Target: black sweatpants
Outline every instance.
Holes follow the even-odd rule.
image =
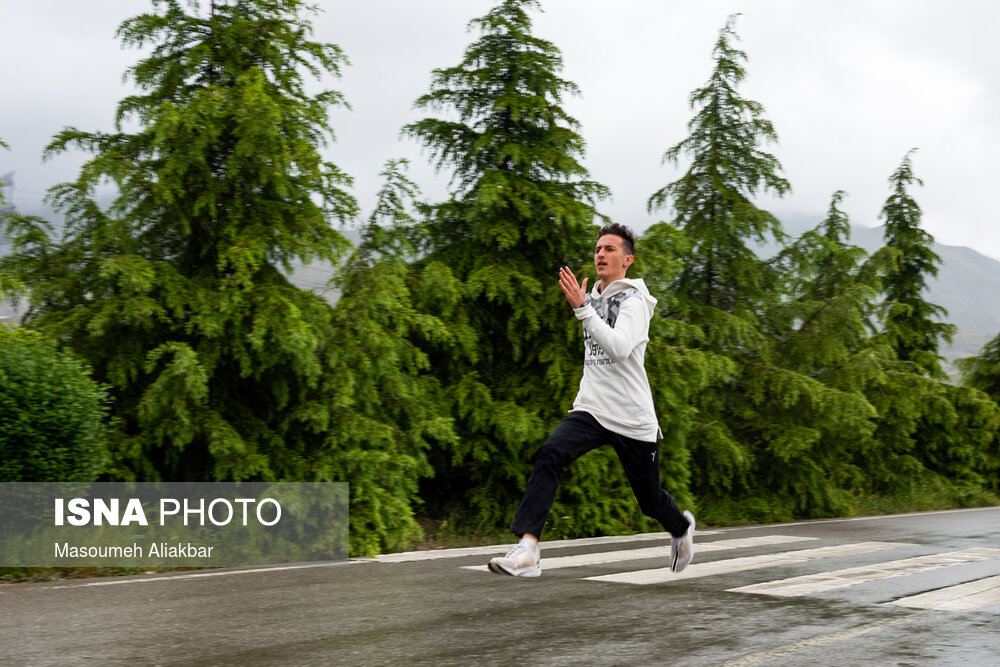
[[[511,531],[519,537],[529,533],[539,538],[552,506],[563,468],[584,454],[605,444],[611,444],[622,464],[627,478],[644,514],[657,520],[669,532],[678,538],[688,530],[689,522],[683,515],[670,494],[659,485],[658,443],[636,440],[612,432],[600,425],[591,414],[583,412],[573,412],[559,424],[544,443],[536,458],[522,502],[517,511]]]

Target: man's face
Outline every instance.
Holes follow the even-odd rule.
[[[595,250],[594,261],[597,274],[605,285],[625,277],[626,270],[634,260],[634,256],[625,253],[623,249],[624,240],[616,234],[608,234],[603,236],[598,240]]]

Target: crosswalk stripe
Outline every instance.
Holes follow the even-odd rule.
[[[1000,556],[1000,549],[975,548],[959,551],[921,556],[869,565],[766,582],[729,589],[730,592],[738,592],[762,594],[773,596],[790,597],[817,593],[867,582],[912,574],[969,562],[985,560]]]
[[[772,567],[821,559],[862,554],[904,547],[915,546],[907,543],[864,542],[836,546],[783,552],[771,554],[721,560],[702,564],[692,564],[681,573],[672,573],[668,567],[588,577],[588,580],[644,585],[663,583],[670,581]],[[698,548],[703,550],[705,545]]]
[[[492,556],[506,553],[515,546],[514,544],[488,545],[487,546],[415,551],[377,555],[372,560],[382,563],[392,563],[434,560],[445,558],[456,558],[474,555],[488,555]],[[590,538],[581,538],[547,541],[543,542],[543,548],[548,549],[567,547],[589,546],[603,544],[619,544],[669,539],[670,534],[665,532],[615,536],[605,536]],[[697,532],[697,536],[712,535],[719,531],[706,530]]]
[[[543,571],[564,568],[654,558],[667,559],[670,553],[668,545],[661,546],[557,557],[542,557],[541,566]],[[810,537],[779,535],[766,535],[757,537],[742,538],[699,544],[697,548],[699,552],[717,551],[764,546],[771,546],[819,539]],[[464,566],[463,569],[489,571],[484,564],[475,566]]]
[[[1000,604],[1000,576],[994,576],[983,579],[895,600],[891,604],[904,607],[945,611],[971,611],[995,604]]]

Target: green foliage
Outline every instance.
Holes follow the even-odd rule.
[[[966,401],[975,410],[972,414],[976,417],[967,428],[966,438],[968,442],[977,442],[981,451],[984,473],[984,486],[995,494],[1000,494],[1000,471],[997,467],[998,455],[1000,451],[1000,429],[989,418],[1000,399],[1000,334],[992,339],[985,345],[977,356],[958,360],[957,365],[962,373],[963,386],[970,391],[966,395],[975,400]]]
[[[849,244],[850,224],[846,214],[838,207],[846,195],[842,190],[833,194],[827,216],[818,226],[784,248],[774,262],[782,277],[781,292],[785,298],[779,307],[772,309],[769,325],[779,337],[775,347],[777,363],[785,368],[814,377],[831,386],[844,391],[859,391],[878,372],[880,361],[892,353],[888,348],[875,346],[870,338],[874,329],[873,318],[876,311],[884,253],[871,257],[861,248]]]
[[[888,304],[882,338],[891,346],[900,360],[912,363],[918,371],[938,379],[944,379],[945,375],[940,366],[939,344],[941,340],[950,342],[956,329],[953,325],[936,321],[937,317],[947,315],[947,311],[942,307],[926,302],[923,297],[927,276],[936,276],[940,259],[932,250],[933,238],[920,227],[922,211],[909,192],[910,185],[923,183],[913,173],[911,157],[916,148],[907,153],[900,165],[888,180],[892,191],[880,214],[885,220],[885,245],[895,252],[892,266],[884,280],[885,297]]]
[[[789,191],[790,185],[779,173],[781,166],[777,158],[761,149],[760,145],[778,141],[772,123],[763,117],[764,109],[760,103],[740,97],[736,89],[746,75],[743,65],[747,58],[745,53],[732,45],[735,39],[735,15],[729,18],[713,49],[714,68],[708,81],[689,95],[690,106],[697,111],[688,125],[689,136],[666,151],[662,160],[676,165],[682,156],[689,156],[692,162],[682,177],[658,190],[648,199],[648,209],[653,211],[671,202],[675,213],[675,224],[685,231],[693,246],[675,281],[675,289],[694,305],[722,310],[749,321],[754,320],[758,304],[768,288],[766,267],[747,245],[747,241],[763,242],[771,235],[781,240],[783,236],[780,222],[770,213],[756,207],[751,199],[759,193],[772,192],[779,196]]]
[[[664,160],[677,164],[682,154],[692,159],[686,174],[649,197],[651,211],[670,202],[675,213],[671,232],[682,264],[671,278],[646,276],[671,297],[663,302],[662,315],[678,321],[670,326],[688,349],[716,361],[715,372],[684,406],[673,405],[674,414],[692,414],[689,424],[681,426],[690,458],[690,484],[706,522],[761,521],[851,513],[857,497],[913,496],[930,484],[938,496],[965,503],[982,485],[996,455],[990,449],[996,432],[989,405],[928,378],[915,392],[905,374],[917,355],[903,356],[891,337],[873,337],[878,317],[886,308],[877,299],[884,290],[897,302],[907,296],[895,290],[907,251],[889,247],[871,256],[849,244],[849,220],[839,207],[845,194],[835,192],[825,221],[789,244],[778,220],[752,203],[758,192],[782,194],[788,190],[777,159],[758,146],[778,139],[760,104],[741,98],[736,89],[745,76],[745,54],[732,46],[734,16],[721,32],[713,53],[715,68],[707,84],[690,95],[695,114],[689,125],[690,136],[666,152]],[[901,187],[884,212],[894,220],[919,220],[919,210]],[[775,258],[761,261],[748,245],[764,241],[770,234],[784,246]],[[912,177],[904,168],[894,178],[905,187]],[[897,231],[893,237],[901,246],[906,234]],[[924,306],[908,300],[910,312]],[[942,473],[954,469],[954,480]]]
[[[1000,407],[993,398],[978,389],[941,384],[941,388],[954,409],[956,419],[951,423],[943,423],[938,430],[939,437],[923,450],[929,467],[951,482],[956,491],[956,503],[965,506],[984,504],[997,504],[1000,493]]]
[[[91,133],[68,127],[48,147],[49,156],[75,146],[92,154],[76,181],[53,187],[50,200],[67,215],[65,232],[59,240],[45,221],[18,217],[10,222],[15,252],[0,264],[31,288],[31,305],[26,321],[60,339],[91,364],[98,379],[111,385],[117,421],[111,477],[147,480],[312,479],[328,426],[322,409],[323,342],[329,335],[331,308],[317,296],[292,287],[279,269],[288,269],[292,261],[335,260],[347,243],[327,219],[351,217],[357,206],[343,188],[349,180],[318,153],[329,133],[327,107],[341,101],[337,92],[306,93],[303,74],[336,73],[344,58],[337,47],[311,42],[303,4],[294,0],[213,2],[208,14],[186,13],[178,1],[155,0],[156,11],[124,21],[118,33],[126,45],[145,47],[149,54],[129,71],[140,92],[119,102],[114,133]],[[103,209],[94,197],[97,186],[107,180],[118,189],[114,203]]]
[[[759,147],[778,139],[760,104],[740,97],[736,88],[745,77],[745,53],[733,47],[735,17],[729,18],[713,49],[714,69],[707,83],[691,94],[690,103],[695,112],[688,137],[667,151],[663,159],[676,164],[682,154],[692,159],[683,177],[659,190],[648,200],[650,210],[672,203],[674,223],[685,239],[680,269],[664,288],[671,296],[662,313],[698,331],[687,335],[685,342],[715,369],[703,388],[691,394],[692,415],[687,440],[692,469],[691,486],[708,521],[721,517],[713,512],[735,498],[743,507],[740,516],[755,515],[750,498],[768,498],[770,518],[783,518],[811,512],[832,512],[845,504],[837,483],[856,474],[851,467],[839,464],[838,453],[851,439],[846,433],[839,447],[831,449],[831,441],[846,428],[862,431],[867,407],[849,394],[833,390],[814,378],[778,365],[783,352],[775,345],[790,337],[792,327],[806,309],[801,306],[797,315],[779,298],[781,274],[773,262],[760,261],[747,243],[764,241],[768,235],[784,240],[779,220],[753,203],[753,196],[768,191],[781,195],[789,189],[776,158]]]
[[[409,274],[407,261],[413,259],[415,237],[420,233],[406,207],[418,189],[405,175],[406,161],[389,161],[381,175],[386,179],[374,209],[363,231],[362,242],[336,278],[343,292],[334,309],[332,333],[324,349],[331,372],[324,379],[323,395],[327,396],[329,431],[324,447],[334,454],[316,473],[320,478],[351,481],[351,554],[370,555],[404,546],[423,537],[412,510],[419,505],[418,481],[433,474],[425,452],[430,446],[453,447],[458,444],[438,380],[429,373],[429,359],[413,341],[448,345],[452,335],[437,318],[420,313],[414,307],[411,282],[421,277]]]
[[[988,492],[996,493],[999,457],[1000,407],[979,390],[945,384],[913,373],[908,367],[887,372],[867,394],[879,413],[874,446],[865,452],[866,475],[865,490],[872,496],[917,496],[926,489],[933,489],[938,498],[947,498],[951,505],[969,505],[988,500]]]
[[[24,292],[24,286],[22,282],[0,268],[0,300],[9,300],[12,304],[17,302]],[[5,236],[6,226],[6,220],[13,212],[11,208],[7,207],[2,187],[4,183],[0,182],[0,237]],[[0,148],[9,148],[9,146],[2,140],[0,140]]]
[[[345,59],[336,46],[309,41],[310,25],[301,15],[306,6],[294,0],[256,1],[213,2],[209,15],[186,14],[178,1],[154,2],[161,11],[127,20],[118,31],[126,44],[152,48],[150,54],[129,71],[143,92],[120,102],[117,132],[109,134],[65,130],[51,143],[50,154],[75,145],[93,153],[76,182],[55,187],[51,199],[67,213],[66,235],[57,242],[46,222],[22,217],[12,222],[16,253],[2,262],[32,288],[31,323],[67,341],[113,389],[118,417],[110,477],[146,480],[343,480],[351,483],[352,554],[367,555],[404,546],[422,536],[413,516],[419,477],[432,474],[424,449],[456,442],[428,357],[413,342],[449,346],[455,338],[436,318],[416,311],[406,264],[415,242],[405,204],[416,192],[399,163],[390,163],[383,174],[387,180],[364,234],[364,241],[338,275],[342,298],[334,310],[316,294],[293,287],[285,276],[294,262],[339,261],[349,244],[329,223],[352,218],[358,207],[344,189],[350,179],[318,153],[332,133],[326,117],[329,105],[343,103],[338,92],[307,93],[303,75],[337,74]],[[120,194],[107,210],[98,206],[93,193],[102,179],[114,182]],[[422,277],[427,298],[439,299],[439,270],[430,264]],[[139,128],[133,134],[120,129],[127,119]]]
[[[933,237],[920,228],[921,209],[908,191],[913,184],[923,184],[913,174],[910,150],[889,180],[892,191],[881,212],[886,221],[882,290],[886,300],[877,315],[882,328],[872,341],[891,350],[892,355],[881,364],[884,372],[872,380],[864,392],[878,412],[874,444],[865,454],[866,471],[865,490],[874,497],[934,497],[958,505],[981,503],[995,487],[999,410],[995,402],[978,390],[944,384],[946,377],[940,367],[939,341],[949,341],[956,327],[936,320],[946,311],[923,300],[927,276],[935,276],[940,260],[932,250]]]
[[[469,26],[477,35],[455,67],[433,70],[431,89],[416,105],[435,114],[403,128],[452,179],[447,201],[417,204],[404,160],[386,162],[383,187],[354,251],[329,222],[352,220],[358,211],[346,175],[319,154],[333,136],[326,113],[346,101],[336,91],[307,92],[307,78],[338,73],[347,60],[337,46],[310,41],[309,7],[298,0],[215,0],[205,9],[175,0],[153,0],[154,11],[123,22],[118,36],[149,54],[128,71],[140,92],[119,102],[113,133],[64,129],[51,141],[47,157],[77,147],[91,155],[75,181],[53,187],[49,200],[67,216],[61,237],[46,220],[0,209],[13,252],[0,260],[0,298],[31,297],[26,323],[71,352],[61,352],[34,330],[0,331],[0,479],[311,480],[350,482],[351,554],[359,556],[408,547],[424,537],[416,512],[441,520],[441,533],[493,535],[512,518],[530,470],[530,458],[571,404],[580,380],[581,331],[556,283],[560,265],[594,280],[590,259],[606,188],[588,177],[579,125],[561,106],[578,87],[559,76],[563,61],[555,45],[531,33],[536,0],[502,0]],[[851,244],[843,191],[834,192],[825,220],[796,240],[786,238],[779,220],[754,202],[762,194],[784,195],[790,188],[777,158],[763,148],[778,138],[761,105],[738,93],[747,74],[732,15],[717,36],[709,81],[691,93],[689,135],[666,151],[663,160],[686,170],[647,200],[650,211],[671,205],[672,220],[654,225],[640,238],[634,272],[659,300],[647,347],[646,365],[661,426],[661,478],[682,506],[695,506],[701,523],[749,522],[991,503],[1000,498],[1000,335],[961,366],[966,387],[944,384],[938,345],[955,331],[922,295],[939,264],[913,196],[912,150],[893,174],[884,208],[886,247],[871,255]],[[639,512],[614,453],[605,447],[570,466],[555,502],[545,536],[564,537],[660,529]],[[288,283],[293,265],[320,260],[338,265],[336,306]],[[762,261],[750,245],[778,241],[778,255]],[[110,206],[100,206],[95,192],[109,182],[118,193]]]
[[[87,482],[96,480],[106,467],[108,455],[107,430],[104,422],[109,410],[107,392],[92,379],[86,365],[46,340],[37,332],[0,325],[0,425],[0,482]]]
[[[709,395],[715,387],[723,386],[731,381],[738,368],[732,359],[705,346],[706,336],[701,328],[673,317],[661,316],[651,320],[645,363],[663,436],[660,442],[661,481],[681,506],[692,506],[696,499],[691,492],[692,486],[703,478],[696,456],[721,444],[714,457],[715,461],[731,461],[725,444],[713,438],[711,428],[700,429],[701,447],[690,444],[692,430],[701,426],[699,398]],[[682,267],[681,258],[691,251],[688,236],[669,223],[659,223],[653,226],[640,238],[637,260],[632,270],[643,277],[651,292],[657,295],[659,314],[678,313],[682,296],[672,291],[671,283]]]
[[[987,394],[995,401],[1000,402],[1000,333],[984,345],[977,356],[958,360],[957,365],[962,373],[963,384],[981,391]]]
[[[530,469],[529,458],[572,403],[580,376],[580,332],[557,285],[558,267],[569,264],[580,274],[596,237],[594,204],[608,195],[607,188],[588,179],[580,160],[584,146],[575,122],[560,105],[565,94],[576,94],[576,86],[556,75],[562,64],[557,47],[533,35],[527,10],[539,6],[535,1],[501,0],[488,14],[469,23],[480,35],[468,48],[459,66],[434,70],[431,92],[417,100],[417,107],[452,112],[447,119],[429,117],[407,126],[404,131],[427,147],[438,167],[451,169],[455,191],[448,201],[425,207],[427,241],[415,271],[424,276],[415,286],[415,298],[421,311],[445,321],[452,339],[426,342],[431,367],[446,393],[459,437],[455,444],[430,450],[429,458],[439,477],[423,490],[430,507],[441,515],[463,515],[474,525],[489,526],[510,521]],[[619,484],[598,469],[596,457],[591,465],[583,461],[559,498],[564,516],[580,505],[573,495],[582,487]],[[571,531],[575,533],[595,524],[588,519]]]

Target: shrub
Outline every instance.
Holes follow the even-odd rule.
[[[92,380],[87,366],[33,331],[0,326],[0,481],[94,481],[105,467],[108,456],[106,421],[108,399],[105,390]]]

